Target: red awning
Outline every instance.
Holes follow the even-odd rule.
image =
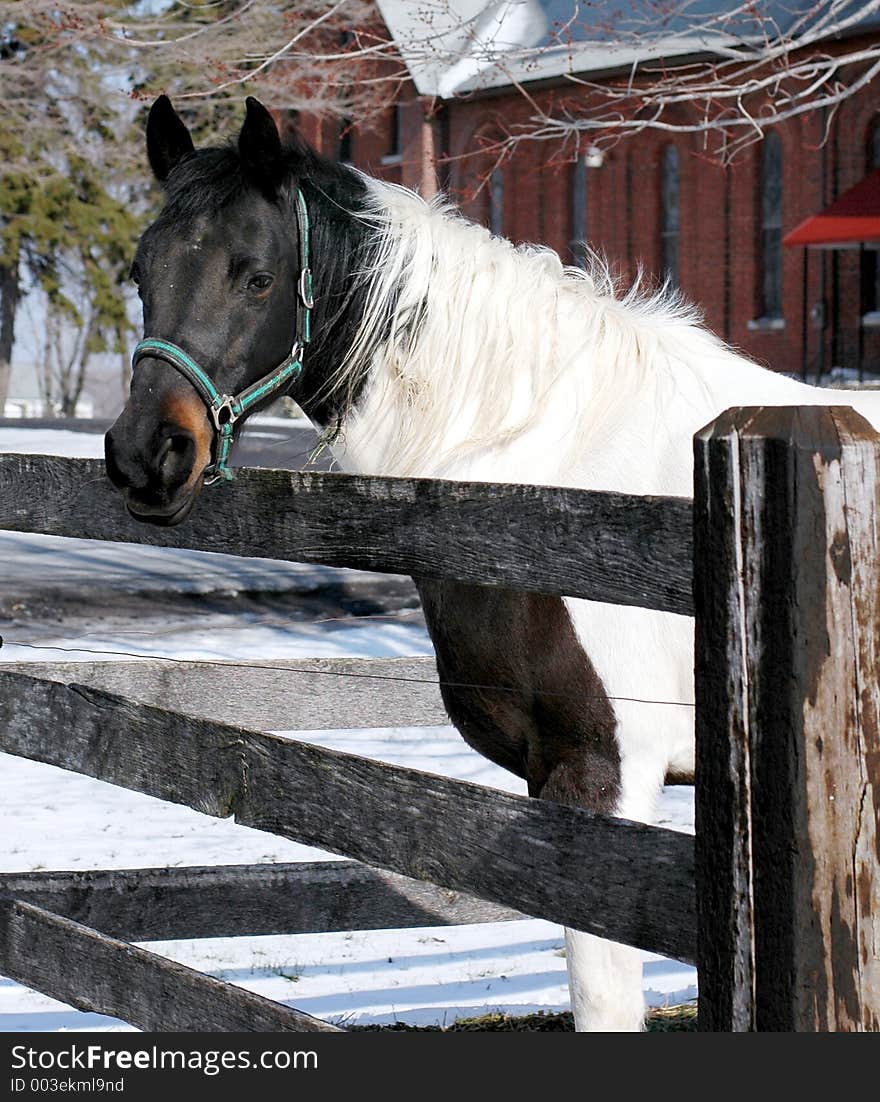
[[[847,248],[870,242],[880,242],[880,168],[877,168],[821,212],[807,219],[784,237],[783,244],[787,246],[826,247]]]

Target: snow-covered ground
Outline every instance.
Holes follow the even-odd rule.
[[[86,458],[104,458],[104,439],[102,434],[52,428],[24,428],[2,426],[0,430],[0,452],[4,453],[53,455]],[[305,418],[296,418],[257,416],[251,419],[248,429],[248,438],[253,439],[263,436],[274,439],[281,433],[310,425]]]
[[[68,430],[41,428],[15,428],[1,427],[0,432],[0,453],[31,454],[38,454],[87,458],[103,458],[104,452],[103,435]]]
[[[562,930],[548,922],[532,920],[467,927],[183,941],[151,944],[152,950],[336,1022],[442,1022],[491,1009],[514,1013],[568,1008]],[[3,754],[0,783],[0,868],[6,870],[125,868],[326,859],[328,855],[273,836],[50,767]],[[431,654],[430,642],[416,618],[310,622],[225,611],[193,621],[192,612],[160,623],[99,624],[85,616],[75,622],[28,624],[19,641],[8,628],[1,658],[6,661],[80,660],[112,654],[238,660]],[[108,590],[130,587],[130,577],[156,572],[164,583],[212,571],[226,589],[282,588],[284,578],[254,583],[262,568],[252,560],[117,545],[114,560],[102,560],[98,545],[0,533],[0,590],[32,572],[43,578],[64,576],[66,589],[98,570]],[[516,792],[525,791],[520,782],[470,750],[450,727],[368,731],[298,732],[291,737]],[[84,1014],[0,978],[0,1031],[127,1030],[131,1027],[97,1015]],[[0,428],[0,450],[94,456],[101,454],[101,437],[80,433]],[[678,1001],[695,996],[695,970],[645,953],[644,987],[652,1005]],[[692,830],[691,790],[674,788],[666,791],[657,823],[683,830]]]

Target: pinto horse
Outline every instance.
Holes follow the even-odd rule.
[[[828,403],[828,395],[756,366],[701,328],[695,313],[671,293],[619,295],[599,263],[590,271],[568,268],[547,248],[512,245],[439,203],[323,159],[296,138],[283,146],[271,115],[252,98],[236,146],[195,150],[188,130],[165,96],[151,108],[146,134],[150,166],[165,190],[165,207],[140,240],[131,273],[143,301],[145,339],[136,349],[130,399],[106,437],[107,471],[133,517],[152,524],[177,525],[190,513],[205,483],[227,475],[228,449],[249,413],[283,391],[291,395],[325,436],[343,470],[362,473],[557,485],[641,494],[691,496],[691,436],[728,406]],[[693,623],[688,617],[622,606],[417,579],[449,715],[469,745],[527,781],[530,795],[648,822],[665,778],[688,779],[693,773]],[[580,1030],[638,1030],[643,1020],[640,953],[575,930],[565,932],[574,1022]],[[853,404],[880,428],[880,395],[834,393],[834,400]],[[519,687],[519,694],[491,694],[491,684]]]

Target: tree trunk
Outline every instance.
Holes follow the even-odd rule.
[[[0,265],[0,417],[3,413],[8,393],[11,370],[11,359],[14,335],[16,311],[20,295],[18,264],[17,258],[11,265]]]
[[[91,355],[91,343],[97,328],[95,311],[90,311],[88,321],[80,331],[79,338],[73,353],[68,360],[65,372],[61,380],[61,412],[63,417],[76,417],[76,409],[84,388],[88,365]]]

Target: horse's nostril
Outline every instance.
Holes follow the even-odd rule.
[[[166,457],[173,448],[173,443],[172,438],[168,438],[160,448],[157,454],[157,466],[161,467]]]
[[[189,433],[177,432],[168,436],[161,445],[156,458],[156,468],[166,486],[176,486],[185,483],[190,476],[195,460],[196,447],[194,439]]]

